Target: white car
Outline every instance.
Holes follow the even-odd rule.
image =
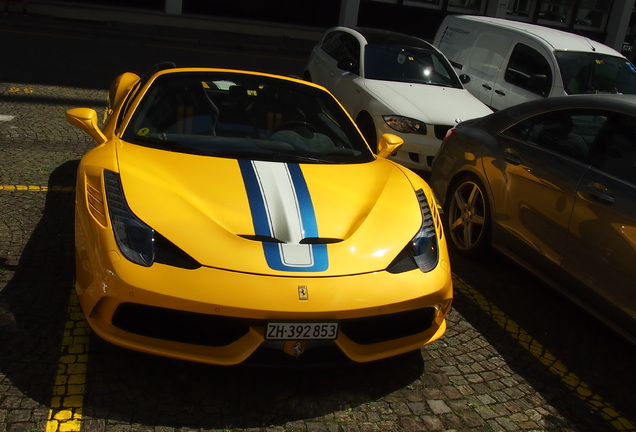
[[[351,28],[339,26],[329,29],[312,52],[304,73],[304,79],[324,86],[340,101],[354,119],[373,150],[377,150],[377,139],[385,133],[392,133],[400,136],[404,141],[404,145],[392,158],[403,165],[415,170],[430,171],[433,160],[447,131],[460,121],[487,115],[493,112],[464,88],[456,72],[443,54],[433,46],[422,39],[384,30],[361,28]]]

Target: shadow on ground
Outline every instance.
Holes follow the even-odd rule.
[[[26,396],[45,406],[49,404],[60,351],[60,342],[66,316],[69,296],[72,288],[74,267],[73,240],[73,193],[57,189],[46,193],[43,214],[24,215],[35,220],[41,217],[25,246],[13,277],[0,293],[0,372]],[[58,167],[50,176],[49,184],[70,188],[74,186],[77,161],[70,161]],[[43,192],[17,191],[13,194],[35,194]]]
[[[87,380],[92,384],[84,405],[84,423],[101,422],[129,424],[134,423],[180,428],[197,429],[254,428],[308,420],[376,401],[386,395],[402,388],[420,377],[423,373],[424,365],[419,351],[397,358],[371,364],[297,368],[275,367],[217,367],[171,360],[120,349],[94,337],[91,343],[91,355]]]
[[[504,322],[505,329],[493,319],[491,312],[485,312],[460,289],[456,289],[454,307],[496,350],[505,360],[508,367],[521,376],[551,405],[578,430],[594,432],[617,430],[609,421],[601,416],[602,411],[615,414],[614,409],[623,417],[633,422],[636,418],[636,397],[632,390],[636,384],[634,374],[625,374],[636,355],[636,348],[554,290],[501,255],[493,251],[477,259],[469,260],[457,255],[452,256],[454,272],[503,314],[496,314],[498,320]],[[561,422],[556,418],[554,424]],[[526,348],[532,346],[532,352]]]

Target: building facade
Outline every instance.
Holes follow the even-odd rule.
[[[128,19],[134,22],[134,14],[156,23],[164,22],[173,25],[203,25],[213,19],[219,22],[240,22],[247,26],[252,22],[312,29],[319,32],[334,25],[365,26],[389,29],[431,39],[445,15],[459,13],[485,15],[535,23],[584,35],[615,48],[632,60],[634,55],[633,47],[636,31],[636,20],[634,16],[634,0],[211,0],[207,1],[193,0],[30,0],[30,8],[41,8],[44,13],[57,14],[92,15],[89,19]]]

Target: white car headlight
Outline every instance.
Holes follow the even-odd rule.
[[[133,214],[126,201],[123,191],[119,174],[111,171],[105,170],[104,177],[106,196],[112,228],[116,242],[124,256],[131,261],[137,264],[148,267],[152,265],[154,261],[155,252],[154,241],[154,230],[148,226]]]
[[[421,121],[407,117],[395,115],[386,115],[382,118],[388,126],[393,129],[399,132],[404,133],[427,134],[427,127],[425,123]]]

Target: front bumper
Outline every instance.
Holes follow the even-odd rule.
[[[81,305],[91,327],[100,337],[114,344],[135,350],[168,357],[213,364],[232,365],[244,362],[260,348],[284,349],[285,342],[265,340],[265,326],[268,321],[339,321],[340,332],[334,341],[306,341],[307,350],[333,345],[349,359],[358,362],[368,362],[412,351],[441,337],[445,330],[445,317],[451,306],[452,288],[449,263],[443,258],[437,269],[425,275],[418,270],[397,274],[383,272],[341,277],[278,277],[239,273],[204,267],[194,270],[181,269],[159,264],[146,268],[132,264],[111,250],[100,268],[92,267],[85,261],[78,266],[78,272],[91,271],[90,283],[76,285]],[[85,275],[78,275],[77,281],[88,281]],[[299,296],[301,286],[306,290],[307,296]]]

